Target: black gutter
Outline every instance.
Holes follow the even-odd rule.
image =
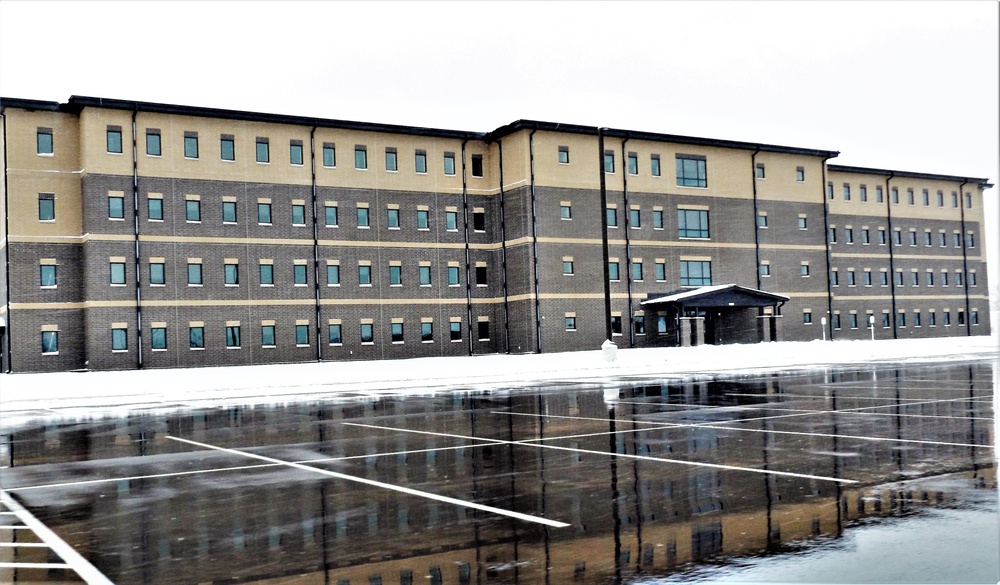
[[[321,296],[319,273],[318,225],[317,215],[318,211],[315,148],[315,132],[317,127],[313,125],[310,131],[311,188],[313,241],[313,272],[316,328],[316,339],[317,343],[316,354],[317,361],[323,361],[323,337],[321,331],[322,324],[321,319]]]
[[[467,140],[466,138],[461,144],[462,172],[462,193],[464,222],[465,256],[466,296],[468,331],[468,353],[471,357],[474,353],[472,315],[472,288],[470,268],[471,258],[469,232],[469,211],[467,185],[465,151]]]
[[[756,170],[755,158],[760,151],[759,146],[751,156],[751,161],[753,204],[754,240],[755,244],[756,280],[756,289],[761,290],[762,284],[760,272],[761,261],[759,237],[759,213]],[[823,182],[825,185],[825,178]]]
[[[533,137],[539,128],[534,128],[529,135],[529,161],[530,183],[531,221],[533,281],[536,345],[536,353],[542,353],[541,334],[541,322],[539,292],[539,270],[537,236],[537,207],[535,191],[535,167],[534,158]]]
[[[136,305],[137,341],[137,368],[141,369],[143,365],[143,327],[141,297],[141,270],[139,214],[138,215],[139,199],[137,157],[137,137],[136,132],[137,128],[136,119],[138,111],[133,109],[131,121],[133,170],[133,209],[135,285]]]
[[[967,253],[967,244],[968,246],[965,218],[966,198],[965,199],[964,187],[968,182],[967,180],[961,184],[959,191],[959,199],[961,223],[961,232],[960,236],[962,244],[963,274],[963,279],[965,303],[965,323],[967,336],[971,336],[971,317],[969,295],[969,275]]]
[[[831,242],[829,236],[829,200],[827,192],[827,176],[826,157],[822,162],[822,174],[821,189],[823,200],[824,234],[825,246],[826,281],[827,287],[827,314],[829,317],[826,324],[829,332],[829,339],[833,342],[833,329],[832,325],[833,317],[833,295],[831,277],[831,270],[832,266],[831,255]]]
[[[894,177],[912,178],[930,180],[938,180],[954,182],[963,181],[976,184],[985,189],[993,187],[993,184],[989,183],[988,179],[938,174],[934,174],[905,171],[838,165],[829,165],[829,169],[837,172],[870,174]]]
[[[889,183],[896,175],[890,171],[885,183],[885,197],[887,216],[887,243],[889,250],[889,277],[891,296],[891,308],[890,321],[893,331],[893,340],[898,338],[896,298],[895,270],[894,255],[895,242],[891,211],[892,199]],[[874,330],[874,324],[872,326]]]
[[[3,155],[4,188],[3,192],[4,204],[4,223],[5,281],[6,329],[5,334],[0,341],[3,345],[0,349],[0,358],[6,357],[6,373],[12,373],[11,357],[12,349],[12,338],[10,300],[11,289],[10,268],[10,248],[9,213],[8,179],[7,151],[8,145],[6,131],[6,115],[0,111],[0,117],[2,117]],[[0,369],[5,364],[0,363]]]
[[[611,324],[611,297],[608,238],[607,213],[607,197],[604,158],[604,128],[598,128],[598,152],[600,196],[600,211],[599,215],[602,238],[602,255],[603,259],[605,324],[606,340],[611,341],[613,334]]]
[[[627,137],[621,141],[622,157],[623,195],[624,208],[625,246],[625,253],[627,260],[627,292],[628,308],[627,321],[629,332],[630,347],[635,347],[635,342],[633,308],[633,290],[632,257],[630,239],[630,217],[629,196],[627,183],[628,167],[627,154],[625,149],[625,145],[631,138]],[[624,318],[623,320],[623,328],[625,325]]]
[[[497,141],[499,156],[499,176],[501,248],[501,274],[503,295],[504,325],[504,345],[506,353],[510,354],[509,302],[507,267],[506,227],[505,218],[506,214],[505,207],[505,194],[503,176],[503,156],[502,141]]]

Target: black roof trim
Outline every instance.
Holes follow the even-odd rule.
[[[955,182],[965,182],[974,183],[985,189],[994,187],[987,178],[976,178],[960,176],[946,175],[884,169],[829,164],[827,170],[839,172],[871,174],[876,175],[934,180],[941,180]]]
[[[67,111],[65,104],[61,104],[57,102],[17,98],[12,98],[0,97],[0,112],[9,107],[12,108],[28,110],[59,111]]]
[[[610,128],[604,128],[604,135],[617,138],[627,138],[660,142],[667,142],[748,150],[759,150],[763,152],[773,152],[830,158],[837,157],[841,152],[834,151],[717,139],[686,136]],[[490,132],[487,137],[488,142],[521,130],[539,130],[589,135],[598,135],[598,127],[520,119]]]

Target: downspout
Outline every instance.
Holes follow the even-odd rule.
[[[632,258],[630,242],[630,217],[629,194],[627,185],[628,167],[627,155],[625,145],[630,139],[630,134],[626,131],[626,136],[621,142],[622,158],[623,192],[625,239],[625,254],[628,261],[628,273],[626,282],[628,303],[627,324],[630,333],[629,338],[630,347],[635,347],[635,336],[633,320],[633,289]],[[623,328],[626,324],[627,323],[623,323]]]
[[[761,264],[759,234],[759,213],[756,169],[755,158],[760,151],[760,145],[757,144],[751,158],[752,185],[753,201],[753,214],[754,230],[755,252],[756,278],[756,288],[761,291],[762,283],[760,269]],[[825,175],[823,182],[825,190]]]
[[[466,137],[461,144],[462,174],[462,189],[465,242],[465,261],[467,320],[469,332],[468,337],[468,355],[474,355],[473,335],[471,279],[470,267],[471,261],[469,234],[469,212],[466,171],[465,150],[468,140]]]
[[[0,356],[6,358],[6,368],[5,373],[12,373],[11,361],[12,339],[10,300],[11,287],[10,268],[10,248],[9,213],[7,150],[8,146],[6,130],[6,114],[0,114],[2,118],[2,128],[4,149],[3,154],[4,190],[3,194],[4,202],[4,225],[5,279],[6,331],[4,337],[0,341],[3,345],[0,349]],[[0,362],[0,366],[5,365]]]
[[[498,138],[499,166],[500,219],[501,241],[501,274],[503,294],[504,328],[504,341],[505,353],[510,353],[509,303],[508,285],[507,276],[507,259],[506,236],[505,213],[505,196],[503,176],[503,159],[502,140]]]
[[[143,327],[141,297],[141,275],[140,234],[138,209],[139,205],[138,173],[137,162],[137,126],[136,121],[138,109],[136,105],[131,117],[133,170],[133,207],[135,287],[136,305],[137,341],[137,368],[141,369],[143,365]]]
[[[894,232],[892,223],[891,204],[891,193],[889,183],[894,177],[894,173],[890,170],[890,176],[886,179],[885,186],[885,198],[887,214],[887,242],[889,249],[889,277],[891,296],[891,308],[890,321],[893,331],[893,339],[897,339],[898,335],[896,311],[896,293],[894,259]],[[874,322],[872,326],[874,331]]]
[[[962,244],[963,270],[963,283],[965,302],[965,323],[967,336],[971,336],[971,319],[969,295],[969,277],[967,251],[967,236],[964,210],[966,207],[964,186],[970,182],[966,179],[961,185],[959,191],[959,200],[961,223],[961,232],[960,236]]]
[[[537,124],[529,135],[530,198],[531,202],[532,255],[533,275],[533,289],[535,321],[536,347],[536,353],[542,353],[541,334],[541,322],[539,292],[539,269],[537,235],[537,210],[535,190],[535,165],[534,160],[533,137],[538,130]]]
[[[313,241],[313,272],[316,331],[316,361],[323,361],[323,343],[321,315],[321,294],[319,284],[319,253],[318,240],[317,201],[318,197],[316,175],[315,144],[315,132],[318,127],[314,124],[311,129],[310,134],[311,185]]]
[[[834,340],[833,335],[832,321],[833,311],[831,272],[831,244],[829,236],[829,201],[826,190],[827,188],[827,180],[826,173],[827,169],[826,162],[830,157],[824,157],[822,164],[822,174],[821,189],[823,200],[824,228],[825,254],[826,274],[828,315],[827,324],[830,342]],[[758,221],[755,216],[754,221]]]
[[[599,214],[602,239],[602,249],[604,284],[604,314],[606,340],[612,340],[611,313],[611,299],[608,240],[607,211],[607,197],[604,161],[604,134],[605,128],[598,128],[598,151],[599,173],[600,208]]]

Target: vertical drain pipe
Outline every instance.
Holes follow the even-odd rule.
[[[468,355],[474,355],[472,309],[472,301],[470,269],[471,262],[470,253],[469,228],[469,211],[467,185],[465,151],[468,138],[464,138],[461,144],[462,174],[462,188],[463,208],[465,235],[465,254],[466,296],[468,331]]]
[[[131,117],[133,179],[132,191],[133,201],[134,255],[136,312],[137,334],[137,368],[141,369],[143,365],[143,327],[141,297],[141,278],[140,233],[138,211],[139,201],[137,155],[137,125],[136,121],[138,109],[138,104],[136,104]]]
[[[826,162],[831,157],[825,157],[822,163],[822,182],[821,189],[823,197],[824,235],[827,293],[827,325],[830,341],[834,341],[833,334],[832,322],[833,312],[833,296],[831,279],[830,275],[831,271],[831,244],[829,236],[829,199],[826,191],[827,187],[827,166]],[[757,219],[755,216],[754,220],[756,223]]]
[[[967,245],[968,245],[964,210],[966,207],[964,188],[970,182],[966,178],[961,185],[959,191],[959,201],[961,224],[960,228],[961,230],[960,236],[962,244],[963,274],[963,283],[965,303],[965,323],[967,336],[971,336],[971,317],[969,295],[969,277],[967,253]]]
[[[317,214],[318,210],[317,199],[316,161],[315,154],[315,132],[318,126],[314,124],[310,131],[311,186],[313,246],[313,271],[316,332],[316,361],[323,361],[323,341],[321,329],[321,296],[319,284],[319,259],[318,236],[318,225]]]
[[[3,158],[4,186],[3,194],[4,202],[4,223],[5,285],[6,328],[4,334],[0,339],[0,358],[6,358],[6,364],[0,362],[0,367],[6,366],[5,373],[12,373],[11,355],[12,351],[12,337],[10,301],[11,290],[10,265],[10,243],[9,220],[9,210],[7,152],[8,144],[6,130],[6,114],[0,114],[2,118],[2,129],[4,150],[2,154]]]
[[[894,177],[894,172],[890,171],[890,176],[886,179],[885,186],[885,195],[887,218],[887,244],[889,248],[889,279],[891,295],[891,307],[890,322],[892,326],[893,334],[893,340],[898,338],[896,307],[896,295],[894,253],[895,244],[891,210],[892,201],[889,183]],[[874,322],[872,326],[874,331]]]
[[[757,144],[751,158],[751,169],[753,201],[753,211],[755,254],[756,276],[756,287],[759,291],[762,287],[761,272],[761,260],[759,236],[759,209],[756,170],[755,158],[760,151],[760,145]],[[762,307],[760,310],[762,315]]]
[[[531,203],[532,252],[534,304],[536,344],[536,353],[542,353],[541,334],[541,322],[539,292],[539,269],[537,235],[537,208],[535,190],[535,171],[533,137],[538,129],[536,124],[529,136],[530,197]]]
[[[609,264],[607,213],[607,197],[604,158],[604,136],[605,128],[598,128],[598,154],[599,170],[600,210],[599,214],[602,238],[602,247],[604,286],[604,316],[606,340],[610,341],[612,337],[611,316],[611,298]]]
[[[628,305],[627,324],[630,333],[629,338],[630,347],[635,348],[635,338],[633,308],[633,286],[632,259],[630,239],[630,231],[632,228],[630,220],[630,216],[629,195],[627,181],[628,171],[628,160],[625,145],[630,139],[630,134],[626,131],[626,135],[621,144],[622,160],[623,192],[625,243],[626,256],[628,264],[627,269],[627,295]],[[623,321],[623,328],[626,324]]]
[[[509,303],[507,271],[506,223],[505,222],[505,196],[503,176],[503,160],[502,139],[497,140],[499,156],[499,182],[500,204],[501,273],[503,296],[504,328],[504,341],[505,353],[510,353]]]

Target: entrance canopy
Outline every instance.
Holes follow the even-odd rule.
[[[759,307],[773,307],[788,301],[790,297],[732,284],[721,284],[682,290],[657,296],[652,295],[646,300],[641,302],[641,305],[650,309],[664,308],[671,306],[683,309],[689,307],[731,307],[736,308]]]

